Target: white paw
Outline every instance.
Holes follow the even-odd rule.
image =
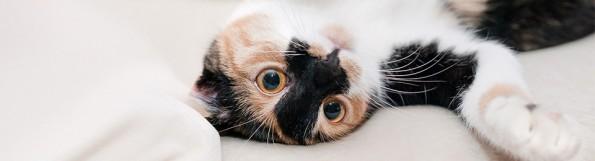
[[[577,152],[580,146],[579,140],[571,131],[571,127],[573,122],[560,113],[547,111],[530,102],[523,97],[511,96],[506,97],[502,96],[494,99],[485,107],[484,115],[487,126],[482,131],[488,140],[523,160],[532,161],[565,161],[571,159]]]

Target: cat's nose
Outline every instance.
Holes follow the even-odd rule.
[[[339,63],[339,59],[338,55],[340,51],[340,49],[334,49],[333,51],[326,56],[326,63],[333,65],[337,65],[338,67]]]

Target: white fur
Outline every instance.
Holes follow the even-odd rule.
[[[362,68],[362,78],[353,84],[350,93],[378,93],[383,84],[379,64],[390,56],[391,52],[396,46],[419,42],[426,44],[433,42],[438,42],[440,50],[453,49],[455,53],[476,53],[478,67],[474,82],[464,94],[460,111],[470,127],[474,129],[484,138],[492,144],[523,160],[567,160],[575,154],[581,144],[572,132],[572,121],[562,114],[538,108],[532,111],[525,107],[529,104],[534,102],[528,98],[520,96],[503,96],[497,97],[489,102],[484,112],[480,111],[480,101],[482,96],[496,84],[507,84],[515,86],[528,95],[528,90],[522,75],[522,69],[514,56],[514,52],[497,42],[478,39],[449,11],[445,7],[444,1],[436,0],[379,0],[372,2],[364,2],[356,0],[348,0],[336,1],[330,0],[322,6],[314,7],[302,1],[277,1],[244,5],[234,16],[236,18],[242,15],[258,12],[267,14],[275,18],[276,28],[287,41],[292,36],[306,41],[322,44],[325,49],[329,51],[334,48],[333,44],[318,32],[326,25],[339,25],[344,27],[354,36],[353,49],[340,54],[347,54],[347,58],[355,60]]]

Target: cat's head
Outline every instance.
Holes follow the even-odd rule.
[[[255,140],[293,144],[310,144],[338,139],[352,131],[365,121],[369,110],[370,86],[375,80],[366,80],[362,66],[350,50],[351,36],[339,26],[331,25],[316,28],[314,36],[303,38],[297,37],[283,26],[266,15],[255,14],[240,17],[231,22],[214,40],[205,58],[203,73],[195,85],[194,96],[208,103],[210,116],[206,118],[223,134],[231,134]]]

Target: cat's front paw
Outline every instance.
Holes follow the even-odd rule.
[[[571,127],[574,122],[560,113],[545,110],[530,102],[523,97],[515,96],[502,96],[494,98],[484,109],[484,120],[487,125],[486,129],[481,130],[484,136],[493,143],[508,152],[523,160],[532,161],[565,161],[571,159],[577,152],[580,146],[579,140],[571,131]]]

